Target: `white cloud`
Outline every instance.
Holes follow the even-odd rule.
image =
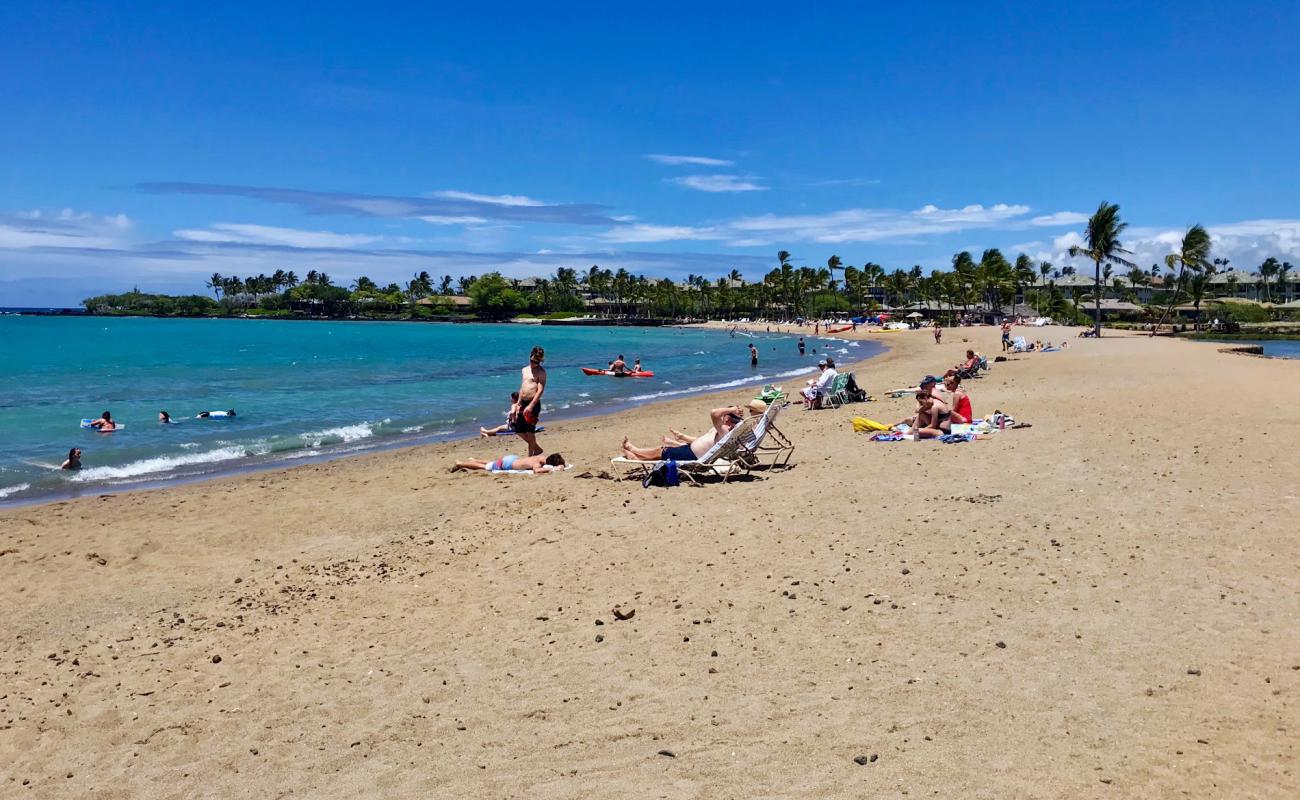
[[[709,228],[686,226],[668,226],[644,224],[636,224],[617,227],[602,234],[600,238],[608,242],[619,243],[646,243],[697,240],[714,240],[726,238],[726,235]]]
[[[735,162],[730,160],[701,156],[658,154],[646,154],[646,158],[661,164],[670,165],[728,166],[733,166]]]
[[[987,207],[976,204],[957,209],[943,209],[933,205],[927,205],[913,211],[902,211],[882,209],[847,209],[823,214],[786,216],[766,215],[738,219],[727,223],[726,228],[738,234],[732,238],[765,243],[793,242],[842,243],[879,241],[956,232],[969,229],[1008,227],[1029,212],[1028,206],[1000,204]]]
[[[363,234],[347,234],[324,231],[314,231],[250,224],[216,223],[205,229],[183,229],[175,231],[173,235],[182,240],[196,242],[242,244],[304,248],[344,249],[364,246],[383,241],[383,236]]]
[[[766,191],[768,187],[755,182],[756,178],[724,174],[713,174],[711,175],[692,175],[666,179],[667,182],[673,183],[696,190],[715,193],[728,192]]]
[[[124,214],[98,215],[66,209],[51,213],[40,210],[19,211],[9,216],[0,214],[0,248],[17,249],[41,247],[102,249],[118,247],[125,243],[124,235],[131,229],[133,222]]]
[[[445,225],[476,224],[484,224],[488,222],[487,218],[471,216],[454,216],[432,215],[425,215],[417,218],[430,224]]]
[[[1045,227],[1073,225],[1086,223],[1090,217],[1086,214],[1075,212],[1062,211],[1047,215],[1037,216],[1028,221],[1031,226]]]
[[[454,190],[443,190],[445,191],[434,192],[431,196],[445,199],[460,200],[504,206],[519,207],[542,207],[547,205],[545,202],[521,195],[504,194],[500,195],[490,195]]]

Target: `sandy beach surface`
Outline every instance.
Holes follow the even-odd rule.
[[[1004,409],[1033,427],[966,444],[872,443],[849,424],[857,414],[892,423],[909,413],[913,401],[882,394],[957,362],[968,338],[982,353],[998,353],[996,328],[948,330],[940,347],[924,332],[876,334],[894,347],[854,371],[877,401],[816,413],[790,408],[779,423],[796,444],[792,468],[722,485],[654,490],[579,474],[606,470],[623,434],[652,443],[668,426],[701,430],[712,405],[746,400],[753,392],[681,400],[548,427],[542,443],[579,465],[573,472],[537,477],[447,474],[454,457],[499,457],[510,440],[450,443],[189,485],[0,511],[0,796],[41,798],[340,797],[646,798],[863,797],[1297,797],[1300,793],[1300,550],[1297,521],[1300,363],[1224,354],[1213,344],[1125,336],[1071,341],[1066,352],[1015,356],[969,386],[977,415]],[[1066,332],[1052,327],[1026,336],[1058,339]]]

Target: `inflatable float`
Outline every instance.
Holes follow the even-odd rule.
[[[115,427],[108,430],[101,430],[95,427],[92,423],[99,421],[98,419],[91,419],[87,418],[80,421],[80,428],[86,429],[97,430],[101,432],[113,432],[117,430],[121,430],[126,427],[125,423],[115,422]]]

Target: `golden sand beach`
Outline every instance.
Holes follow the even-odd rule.
[[[711,405],[747,400],[753,392],[689,398],[551,426],[541,441],[579,466],[568,473],[534,477],[447,474],[453,459],[498,457],[509,441],[463,441],[167,488],[0,511],[0,796],[41,798],[344,797],[693,798],[814,797],[1297,797],[1300,793],[1300,538],[1296,536],[1300,363],[1227,355],[1215,344],[1121,336],[1075,341],[1062,353],[1017,355],[969,385],[977,415],[1002,409],[1033,425],[967,444],[875,443],[852,431],[851,416],[898,421],[913,401],[882,394],[957,362],[968,338],[984,354],[998,353],[996,328],[950,329],[937,347],[927,331],[880,335],[892,349],[853,370],[878,401],[815,413],[789,408],[779,423],[796,444],[792,468],[727,483],[668,489],[578,476],[607,469],[623,435],[652,440],[669,426],[699,430]]]

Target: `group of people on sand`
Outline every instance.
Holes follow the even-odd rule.
[[[530,354],[529,364],[521,369],[520,389],[511,395],[512,403],[505,424],[491,429],[481,428],[480,433],[484,438],[513,432],[528,445],[527,456],[508,454],[492,460],[474,459],[456,462],[449,471],[530,472],[538,474],[566,469],[567,463],[560,453],[545,454],[537,439],[537,425],[541,412],[541,401],[546,388],[547,374],[543,365],[545,354],[543,347],[534,347]],[[656,461],[663,460],[692,461],[700,458],[747,415],[760,416],[767,411],[767,404],[756,398],[747,404],[717,408],[710,411],[710,428],[698,435],[692,435],[670,428],[656,446],[637,446],[625,436],[620,446],[623,457],[639,461]]]
[[[935,438],[951,433],[951,424],[970,424],[975,419],[970,395],[962,386],[962,378],[952,370],[942,378],[942,390],[939,377],[931,375],[924,376],[915,392],[916,408],[913,414],[895,424],[892,430],[909,432],[917,440]]]
[[[540,473],[563,469],[567,466],[560,453],[546,455],[537,440],[538,425],[542,409],[541,401],[546,387],[547,373],[543,365],[545,358],[544,348],[535,345],[531,350],[528,364],[521,369],[521,380],[519,389],[511,395],[512,403],[504,425],[492,429],[480,428],[480,436],[487,437],[514,432],[527,446],[527,456],[506,455],[494,460],[470,460],[458,462],[451,468],[451,472],[481,470],[490,472],[505,471],[528,471]]]

